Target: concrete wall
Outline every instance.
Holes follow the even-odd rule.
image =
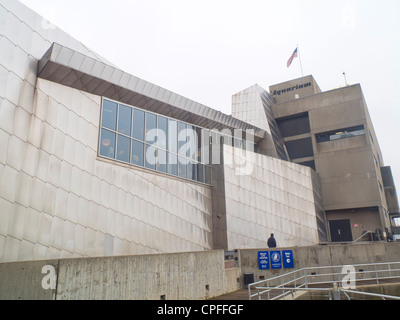
[[[379,208],[378,216],[364,215],[364,221],[360,224],[368,225],[371,230],[380,229],[384,231],[390,224],[386,214],[387,206],[380,167],[383,166],[383,159],[360,85],[354,85],[276,104],[272,108],[275,117],[280,118],[308,111],[316,170],[319,174],[324,208],[328,220],[335,220],[335,215],[330,215],[330,211],[347,210],[362,208]],[[360,136],[317,143],[316,134],[350,127],[364,124],[365,134]],[[353,239],[355,239],[359,233],[354,229]]]
[[[380,224],[379,212],[378,208],[374,207],[375,208],[364,208],[344,210],[334,211],[330,211],[326,214],[329,216],[330,221],[335,220],[350,220],[350,224],[353,240],[357,239],[363,235],[365,231],[370,231],[375,233],[376,229]],[[368,234],[361,239],[367,241],[371,239],[371,234]]]
[[[381,171],[385,190],[385,194],[388,206],[388,208],[389,212],[394,214],[400,212],[399,207],[399,203],[398,201],[396,188],[390,165],[385,167],[381,167]]]
[[[48,265],[52,266],[57,274],[59,264],[59,260],[49,260],[45,261],[37,261],[8,263],[0,263],[0,300],[54,300],[56,296],[56,291],[53,289],[44,290],[42,287],[42,281],[46,274],[41,272],[43,268]]]
[[[238,290],[240,285],[238,281],[240,274],[239,268],[224,269],[224,251],[209,251],[207,252],[185,253],[154,255],[108,257],[98,258],[84,258],[28,262],[4,263],[0,264],[0,300],[16,300],[20,299],[49,300],[53,299],[62,300],[159,300],[163,297],[167,300],[200,300],[214,297]],[[57,276],[56,289],[43,290],[42,281],[48,274],[42,274],[42,268],[47,265],[54,266]]]
[[[0,263],[0,300],[131,300],[158,300],[162,298],[169,300],[201,300],[215,297],[239,290],[243,283],[243,273],[253,273],[255,281],[260,281],[260,277],[269,278],[292,270],[258,270],[258,251],[266,251],[265,247],[258,249],[240,249],[236,254],[239,259],[238,267],[225,270],[224,251],[193,252],[170,254],[68,259]],[[400,261],[400,243],[382,243],[281,248],[276,250],[293,249],[295,269],[314,267]],[[54,289],[44,290],[42,286],[51,284],[49,276],[52,274],[42,268],[49,265],[54,267]]]
[[[391,262],[400,262],[400,242],[392,243],[382,242],[380,243],[359,244],[347,245],[332,245],[304,247],[296,247],[286,248],[280,247],[275,250],[293,250],[294,264],[294,270],[309,267],[336,266],[368,263]],[[259,270],[258,263],[258,251],[270,251],[264,247],[259,249],[245,249],[239,250],[238,254],[242,274],[247,273],[254,273],[254,281],[260,281],[260,277],[269,278],[291,271],[290,269],[272,270]]]
[[[379,162],[377,167],[374,161],[374,155],[377,160],[382,158],[379,151],[378,145],[362,92],[360,85],[353,85],[344,88],[328,91],[299,99],[276,104],[272,108],[275,118],[280,118],[308,111],[316,169],[320,177],[325,210],[336,210],[361,207],[386,206],[383,191],[379,189],[378,180],[382,181]],[[361,125],[365,126],[365,135],[346,139],[317,143],[315,135],[319,133]],[[370,138],[374,136],[374,144]]]

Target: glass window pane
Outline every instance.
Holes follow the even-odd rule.
[[[333,131],[322,133],[316,135],[317,142],[322,142],[331,141],[348,138],[365,134],[365,130],[363,125],[359,125],[361,126],[357,126],[349,128],[340,129]]]
[[[204,164],[211,164],[211,153],[212,155],[211,148],[212,147],[211,140],[211,135],[209,130],[203,129],[202,130],[202,140],[201,159],[202,157],[201,162]]]
[[[186,158],[180,157],[178,159],[178,176],[184,178],[188,177],[186,175],[187,162],[188,162]]]
[[[178,175],[178,160],[177,155],[170,153],[168,153],[168,173],[169,173],[176,176]]]
[[[117,148],[117,160],[119,160],[130,163],[129,162],[130,160],[130,149],[131,139],[120,135],[118,135]]]
[[[197,166],[197,181],[204,183],[205,182],[204,175],[204,166],[202,164],[198,163]]]
[[[187,178],[193,180],[197,181],[197,176],[196,163],[189,161],[187,165]]]
[[[128,136],[130,136],[131,132],[131,122],[132,114],[131,116],[132,108],[123,105],[119,105],[118,120],[118,132]]]
[[[157,149],[154,146],[146,144],[145,147],[145,167],[151,169],[155,170],[156,168],[157,153]]]
[[[144,121],[145,123],[144,111],[138,110],[139,109],[134,109],[133,112],[133,120],[132,137],[139,140],[144,141]]]
[[[197,141],[196,137],[197,135],[194,127],[190,125],[187,125],[187,145],[186,156],[191,159],[195,160],[196,159],[197,149]]]
[[[188,179],[192,179],[193,172],[192,163],[188,162],[187,165],[187,177]]]
[[[118,104],[104,99],[103,98],[103,103],[102,122],[102,126],[110,129],[115,131],[116,129],[117,106],[117,105]]]
[[[172,152],[177,153],[178,152],[177,143],[178,136],[177,131],[177,121],[171,120],[169,120],[168,123],[168,150]]]
[[[243,140],[236,138],[234,138],[234,147],[238,148],[243,149],[244,146],[243,141]]]
[[[202,140],[203,142],[202,135],[202,129],[197,127],[196,127],[197,145],[196,156],[195,160],[199,161],[200,163],[202,160]]]
[[[186,124],[179,122],[178,123],[178,151],[179,155],[184,156],[186,156],[186,154],[187,148],[186,150],[187,139]]]
[[[110,131],[101,128],[100,152],[100,155],[111,158],[115,159],[115,146],[116,134]]]
[[[157,132],[158,138],[157,137],[158,143],[158,147],[163,149],[167,149],[167,145],[168,129],[168,122],[166,118],[159,116],[158,117],[158,134]]]
[[[207,184],[211,184],[211,167],[208,166],[204,166],[205,177],[205,181],[203,181]]]
[[[144,144],[135,140],[132,140],[132,153],[131,162],[132,164],[140,166],[144,166]]]
[[[156,137],[157,133],[155,129],[157,129],[157,116],[154,114],[150,113],[146,113],[146,131],[145,141],[150,144],[154,144],[156,141]]]
[[[157,171],[163,172],[166,173],[167,171],[167,154],[165,150],[159,149],[158,148],[157,163]]]
[[[232,146],[233,145],[232,142],[232,136],[225,134],[221,134],[220,143],[221,144]]]

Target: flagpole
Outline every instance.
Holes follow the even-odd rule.
[[[300,64],[302,77],[304,77],[302,65],[300,53],[299,49],[299,45],[297,43],[297,50]]]

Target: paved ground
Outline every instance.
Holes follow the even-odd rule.
[[[218,297],[209,300],[249,300],[249,294],[247,289],[241,289],[241,290],[228,294]]]

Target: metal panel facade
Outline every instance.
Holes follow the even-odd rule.
[[[207,250],[212,248],[211,187],[205,186],[118,165],[114,163],[97,159],[101,97],[83,92],[41,79],[36,79],[38,63],[54,41],[65,44],[78,51],[77,56],[91,58],[96,62],[112,65],[54,26],[49,29],[43,28],[40,17],[18,2],[1,0],[0,7],[1,52],[0,60],[0,261],[12,261],[36,259],[115,255]],[[62,61],[80,65],[79,59],[70,60],[61,49],[57,56]],[[113,80],[124,81],[115,74],[110,74]]]
[[[227,222],[228,244],[230,249],[245,248],[266,248],[268,238],[271,233],[275,234],[279,247],[302,246],[314,245],[319,243],[314,202],[313,187],[311,169],[300,165],[258,154],[247,152],[246,157],[248,174],[240,175],[243,170],[241,166],[242,160],[241,150],[227,146],[224,146],[224,160],[232,159],[231,164],[225,163],[224,169],[225,177],[226,218]]]
[[[0,0],[0,262],[30,260],[197,251],[212,250],[216,242],[230,248],[265,246],[267,233],[275,231],[281,246],[317,244],[318,240],[310,169],[284,161],[253,153],[249,164],[255,169],[246,173],[246,166],[239,173],[227,161],[232,155],[232,147],[224,147],[224,165],[211,167],[220,174],[213,177],[224,179],[223,183],[209,186],[98,157],[101,103],[103,97],[126,103],[209,129],[254,129],[256,142],[262,140],[267,132],[251,124],[226,115],[121,71],[112,64],[15,0]],[[225,225],[216,226],[219,215],[226,215]],[[267,122],[261,99],[258,106]],[[222,191],[214,188],[220,185],[224,186]],[[216,206],[215,199],[224,202]],[[36,78],[39,69],[41,78]]]

